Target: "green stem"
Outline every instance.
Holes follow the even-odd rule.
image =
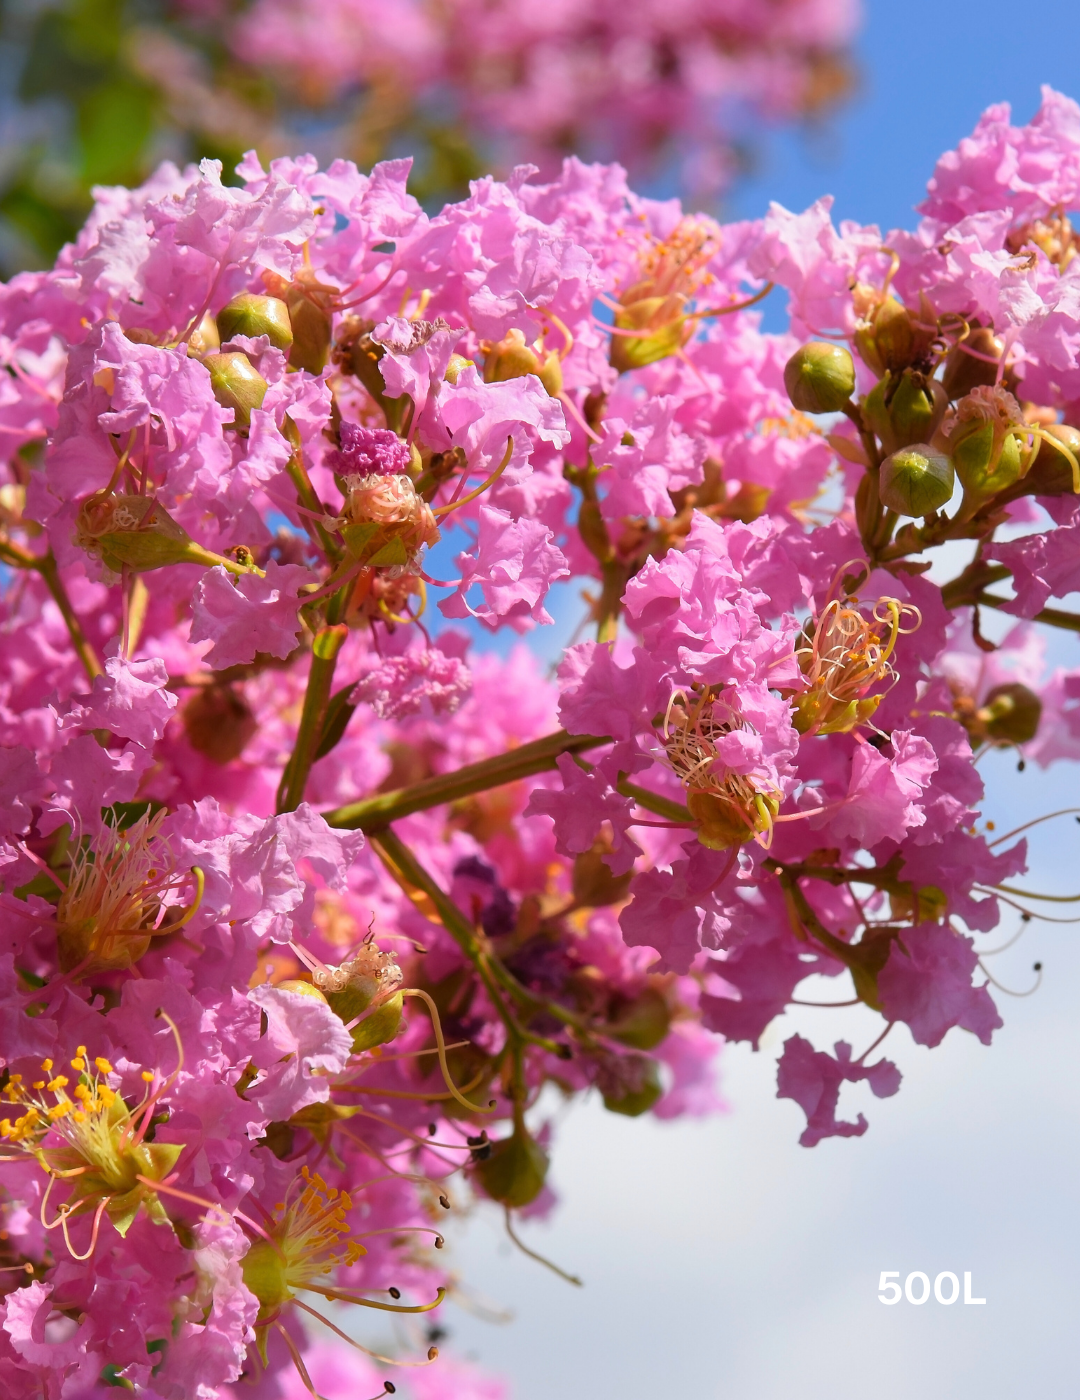
[[[1080,615],[1053,608],[1044,608],[1029,621],[1040,622],[1066,630],[1080,632]],[[1011,600],[999,598],[982,592],[975,601],[1002,610]]]
[[[324,817],[330,826],[377,832],[402,817],[493,788],[499,787],[557,766],[557,758],[564,753],[572,754],[610,742],[608,738],[584,735],[572,735],[560,731],[447,774],[440,774],[406,787],[379,794],[325,813]]]
[[[341,550],[319,519],[327,513],[316,493],[305,466],[299,432],[290,417],[286,414],[284,426],[285,435],[293,450],[285,469],[296,489],[299,504],[312,515],[304,517],[305,528],[310,537],[317,541],[330,561],[337,561],[341,556]]]
[[[392,874],[426,894],[431,901],[443,925],[478,972],[492,1002],[517,1048],[527,1041],[557,1055],[563,1055],[566,1049],[557,1042],[528,1030],[505,1002],[498,985],[534,1010],[547,1009],[548,1003],[522,986],[488,949],[486,941],[392,829],[387,827],[372,836],[372,845]]]
[[[348,628],[343,623],[322,627],[314,638],[311,666],[295,748],[284,770],[278,792],[277,809],[279,813],[295,810],[302,801],[308,777],[320,740],[338,654],[348,634]]]
[[[698,825],[686,805],[673,800],[630,782],[624,777],[620,776],[617,786],[618,793],[634,800],[637,804],[646,810],[673,821],[690,826]]]
[[[61,578],[55,558],[51,551],[39,558],[34,558],[32,566],[39,572],[62,615],[74,648],[89,680],[103,674],[103,667],[92,644],[86,636]]]

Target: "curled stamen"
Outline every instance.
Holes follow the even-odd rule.
[[[385,1364],[403,1367],[426,1367],[438,1359],[439,1353],[437,1347],[431,1346],[424,1361],[405,1361],[387,1356],[364,1346],[346,1333],[321,1313],[300,1300],[295,1299],[296,1306],[313,1316],[357,1350]]]

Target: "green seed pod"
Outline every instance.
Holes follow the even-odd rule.
[[[976,386],[992,386],[997,380],[998,361],[1004,349],[1004,342],[986,327],[975,327],[964,342],[955,345],[946,357],[942,380],[942,384],[949,399],[955,401],[970,393]]]
[[[293,343],[293,332],[289,310],[285,302],[276,297],[247,293],[235,297],[218,313],[217,324],[221,339],[227,341],[238,335],[253,338],[266,334],[273,346],[285,352],[289,351]]]
[[[210,375],[212,391],[219,404],[234,411],[234,425],[237,430],[246,432],[250,426],[251,409],[261,407],[268,387],[267,383],[245,354],[238,351],[208,355],[202,361]]]
[[[475,1165],[475,1174],[486,1194],[493,1199],[513,1208],[526,1206],[536,1199],[543,1187],[548,1167],[548,1156],[522,1126],[515,1126],[512,1136],[492,1144],[489,1156]]]
[[[605,854],[610,854],[610,843],[598,838],[589,850],[578,854],[574,861],[572,880],[572,890],[575,903],[580,906],[597,908],[619,903],[626,897],[632,875],[630,871],[620,875],[613,875],[604,858]]]
[[[993,744],[1020,744],[1028,742],[1036,736],[1041,717],[1042,704],[1038,696],[1027,687],[1019,683],[1007,683],[991,689],[976,716],[983,723],[987,736]]]
[[[925,516],[945,506],[951,498],[954,487],[954,468],[948,457],[923,442],[896,451],[883,462],[880,470],[879,493],[882,503],[898,514],[913,517]]]
[[[794,353],[785,366],[784,375],[785,386],[793,406],[800,411],[814,414],[840,411],[849,400],[855,389],[855,371],[853,359],[846,347],[825,342],[809,342]]]
[[[298,995],[326,1003],[327,999],[323,992],[314,986],[311,982],[300,979],[288,979],[276,984],[277,990],[283,990]]]
[[[135,572],[144,572],[176,563],[193,563],[209,566],[232,563],[197,544],[153,497],[95,494],[84,501],[77,516],[74,542],[112,574],[120,576],[125,567]]]

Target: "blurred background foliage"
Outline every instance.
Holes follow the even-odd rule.
[[[321,82],[309,64],[257,66],[237,56],[236,28],[250,0],[0,0],[0,274],[47,266],[83,223],[96,185],[137,184],[164,158],[181,164],[206,157],[221,159],[226,181],[245,150],[255,148],[263,159],[310,149],[324,160],[343,154],[365,169],[383,156],[408,153],[417,157],[409,187],[426,204],[461,196],[471,178],[488,170],[503,175],[516,158],[536,155],[519,136],[469,112],[468,86],[477,76],[455,77],[461,66],[445,36],[455,26],[444,5],[443,75],[438,81],[411,81],[403,65],[377,58],[350,82]],[[698,203],[720,193],[732,174],[752,168],[760,115],[817,122],[854,90],[853,72],[844,44],[814,40],[805,52],[782,55],[801,85],[798,96],[745,103],[742,123],[716,129],[712,165],[725,173]],[[663,193],[684,192],[672,132],[661,119],[634,176]],[[625,152],[573,125],[544,137],[548,155],[576,151],[588,157],[627,156]],[[848,35],[854,28],[853,0],[821,0],[832,11],[830,32]],[[814,0],[753,0],[785,14]],[[504,64],[500,100],[514,101],[514,72]],[[459,6],[512,5],[522,0],[454,0]],[[607,113],[609,128],[617,131],[623,115],[616,106]],[[674,60],[663,52],[653,57],[662,70]]]

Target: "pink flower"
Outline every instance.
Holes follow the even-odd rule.
[[[468,667],[460,660],[436,648],[409,651],[376,664],[358,683],[353,695],[353,703],[368,702],[380,719],[398,719],[427,710],[433,713],[453,713],[471,689],[472,681]]]
[[[300,631],[298,594],[300,586],[311,578],[306,568],[292,564],[280,565],[270,559],[263,577],[249,573],[235,580],[219,565],[207,571],[197,586],[192,599],[191,641],[214,641],[205,658],[216,669],[251,662],[259,652],[284,659],[294,650]]]
[[[252,1061],[263,1071],[247,1092],[268,1120],[285,1121],[308,1104],[328,1101],[330,1091],[329,1076],[342,1073],[352,1051],[351,1035],[323,1000],[265,985],[254,988],[249,997],[267,1016],[267,1030]]]
[[[104,676],[96,677],[87,703],[76,702],[57,722],[60,729],[75,728],[83,730],[104,729],[123,738],[133,740],[148,750],[161,737],[177,706],[177,695],[165,689],[168,676],[164,663],[158,658],[132,662],[114,655],[106,660]]]
[[[851,1045],[841,1040],[834,1045],[835,1058],[826,1052],[815,1051],[809,1042],[797,1035],[787,1039],[779,1065],[777,1097],[794,1099],[807,1115],[807,1126],[799,1138],[801,1146],[812,1147],[824,1138],[832,1136],[861,1136],[869,1125],[861,1112],[854,1123],[836,1118],[840,1086],[846,1082],[867,1082],[877,1098],[890,1097],[898,1091],[901,1080],[900,1072],[892,1062],[883,1059],[868,1067],[851,1059]]]
[[[440,609],[448,618],[476,617],[494,629],[501,621],[508,621],[518,630],[525,630],[531,623],[550,623],[552,619],[543,607],[543,600],[551,584],[569,573],[563,553],[554,545],[551,533],[545,526],[530,520],[515,521],[504,511],[485,505],[480,508],[475,552],[463,552],[455,561],[462,574],[458,592],[440,603]],[[477,608],[472,608],[465,596],[474,584],[480,587],[484,602]]]
[[[975,987],[971,981],[979,962],[972,940],[954,931],[948,924],[924,923],[903,931],[893,943],[886,965],[877,978],[884,1013],[888,1019],[906,1021],[917,1043],[935,1047],[953,1025],[973,1032],[985,1045],[990,1043],[992,1032],[1003,1025],[986,983]]]

